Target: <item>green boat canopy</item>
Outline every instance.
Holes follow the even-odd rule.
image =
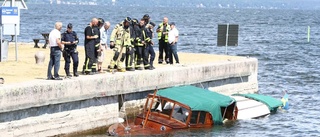
[[[223,118],[222,120],[221,107],[226,107],[233,103],[235,101],[233,98],[214,92],[204,89],[193,86],[181,86],[179,87],[175,87],[159,90],[157,93],[158,96],[162,96],[181,103],[186,105],[190,107],[192,111],[204,111],[208,112],[212,115],[214,123],[217,124],[222,124]]]
[[[282,106],[282,102],[281,101],[270,96],[268,96],[257,94],[234,94],[231,96],[243,96],[243,97],[252,99],[260,102],[263,103],[269,107],[270,112],[276,112],[278,108],[278,107]]]

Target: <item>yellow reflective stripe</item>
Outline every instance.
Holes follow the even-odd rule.
[[[143,29],[142,34],[143,32],[143,37],[146,38],[145,31]]]
[[[166,28],[166,32],[169,32],[170,28],[170,26],[167,22]],[[162,31],[160,32],[158,32],[158,39],[160,40],[162,36]],[[168,35],[165,35],[165,42],[168,42]],[[163,23],[160,23],[159,26],[160,29],[163,25]],[[163,28],[162,29],[163,31]]]
[[[90,59],[88,58],[86,63],[85,66],[85,71],[90,71],[92,70],[88,68],[88,66]]]

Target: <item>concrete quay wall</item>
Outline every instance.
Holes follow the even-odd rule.
[[[115,122],[119,114],[118,110],[122,106],[123,101],[140,99],[144,98],[146,91],[181,85],[187,85],[191,84],[204,87],[211,87],[218,92],[228,94],[243,92],[248,93],[258,91],[257,71],[258,67],[258,61],[254,58],[243,58],[239,59],[200,64],[170,65],[150,71],[151,70],[110,74],[110,73],[88,76],[81,76],[77,78],[67,79],[60,81],[37,80],[18,84],[5,85],[0,87],[0,134],[11,136],[34,136],[64,134],[105,126]],[[131,105],[125,107],[134,107],[135,103],[130,103]],[[27,130],[31,128],[38,130]]]

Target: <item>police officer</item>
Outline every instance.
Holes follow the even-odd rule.
[[[126,17],[123,22],[120,23],[116,25],[111,34],[110,39],[110,48],[112,48],[114,52],[110,64],[110,71],[114,72],[114,68],[116,64],[119,72],[125,72],[126,70],[124,64],[125,57],[125,53],[126,47],[130,46],[131,45],[130,30],[131,17]]]
[[[71,23],[70,22],[67,26],[67,30],[62,34],[61,38],[62,44],[64,44],[63,56],[65,61],[65,68],[64,66],[65,72],[67,77],[72,77],[71,73],[70,75],[70,69],[69,71],[71,61],[70,58],[71,57],[73,61],[73,73],[75,77],[77,77],[79,76],[77,72],[79,61],[78,55],[78,51],[76,50],[77,46],[77,45],[79,41],[78,37],[75,31],[72,30],[73,27]]]

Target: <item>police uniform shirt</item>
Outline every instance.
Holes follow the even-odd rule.
[[[77,36],[76,32],[74,31],[70,32],[70,33],[67,31],[65,31],[62,36],[61,41],[70,42],[74,42],[78,39]]]

